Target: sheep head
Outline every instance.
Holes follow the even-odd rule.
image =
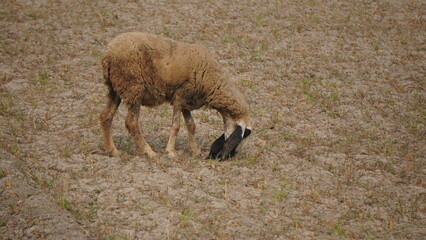
[[[230,121],[225,118],[225,133],[223,134],[213,142],[210,152],[207,159],[219,159],[219,161],[227,160],[225,159],[234,157],[239,150],[245,143],[247,139],[250,135],[252,130],[243,122],[239,122],[235,123],[234,121]]]

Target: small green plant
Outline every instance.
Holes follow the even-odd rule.
[[[27,15],[29,17],[33,20],[37,20],[39,18],[38,14],[34,11],[30,11]]]
[[[272,35],[276,38],[278,38],[279,37],[281,33],[279,29],[277,28],[273,28],[271,31]]]
[[[64,148],[62,152],[63,152],[63,156],[67,158],[70,158],[71,157],[71,153],[70,149],[66,147],[67,148]]]
[[[36,177],[35,181],[39,184],[41,188],[50,189],[52,189],[54,184],[54,182],[52,181],[50,181],[43,177],[43,178]]]
[[[261,161],[260,160],[258,157],[256,157],[249,153],[246,153],[243,159],[244,161],[239,165],[246,167],[251,166],[256,164]]]
[[[62,197],[64,196],[60,197],[59,202],[60,206],[65,209],[67,210],[71,210],[72,206],[71,202],[64,197]]]
[[[340,236],[344,236],[346,234],[345,230],[340,227],[340,226],[336,224],[336,225],[331,228],[332,231],[336,233]]]
[[[14,115],[13,106],[13,96],[11,93],[7,92],[4,92],[0,93],[0,115],[5,116],[12,116]]]
[[[162,32],[163,32],[164,35],[168,37],[170,37],[171,33],[169,28],[165,27],[164,27]]]
[[[301,87],[303,94],[310,96],[311,94],[312,81],[311,81],[308,79],[303,79],[301,83]]]
[[[0,171],[0,179],[1,179],[5,177],[7,176],[5,175],[7,175],[5,171],[1,170]]]
[[[276,203],[280,203],[286,198],[288,193],[284,189],[280,187],[281,188],[274,188],[272,193],[273,199]]]
[[[319,16],[313,15],[315,14],[311,14],[309,17],[310,20],[315,23],[319,23],[320,21],[318,17]]]
[[[99,194],[104,190],[100,189],[96,189],[92,191],[94,192],[92,193]]]
[[[38,83],[42,84],[43,85],[47,84],[47,83],[49,79],[49,73],[45,71],[40,71],[42,72],[38,72],[37,75],[37,79]]]
[[[92,55],[93,57],[97,57],[97,58],[102,56],[102,52],[98,50],[92,50]]]
[[[102,11],[101,9],[101,15],[105,17],[109,16],[109,14],[107,10],[103,9]]]
[[[374,43],[373,46],[374,51],[378,51],[380,47],[378,43]]]
[[[276,162],[274,162],[272,166],[272,171],[275,172],[279,171],[279,164]]]
[[[257,16],[259,17],[256,17],[255,22],[257,27],[264,25],[266,22],[261,16]]]
[[[181,214],[179,218],[179,221],[180,219],[182,225],[190,226],[188,225],[190,225],[190,221],[193,215],[193,210],[192,210],[189,208],[185,208],[181,213]]]
[[[111,234],[113,235],[109,235],[108,238],[110,240],[117,240],[115,239],[127,240],[129,239],[128,235],[124,234]]]
[[[331,94],[331,98],[332,96],[333,101],[338,102],[340,98],[340,95],[338,91],[333,91]]]
[[[97,208],[96,203],[92,202],[90,202],[88,206],[87,205],[86,209],[84,213],[84,216],[88,219],[95,219],[97,216]]]

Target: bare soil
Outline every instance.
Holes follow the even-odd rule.
[[[0,8],[0,239],[425,239],[426,232],[426,2],[419,0],[390,0],[368,1],[351,0],[215,1],[139,1],[1,0]],[[204,109],[195,112],[198,139],[204,156],[191,158],[183,126],[177,141],[178,159],[167,158],[165,150],[171,119],[171,109],[168,105],[142,110],[141,125],[145,138],[160,155],[158,162],[139,155],[124,126],[125,109],[121,107],[114,122],[114,139],[123,156],[114,158],[97,154],[102,148],[98,116],[105,103],[106,88],[103,84],[100,62],[105,44],[117,35],[129,31],[144,31],[187,42],[205,45],[214,52],[249,98],[254,133],[250,143],[237,157],[221,163],[204,160],[210,145],[221,133],[222,124],[217,112]]]

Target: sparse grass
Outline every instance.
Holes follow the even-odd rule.
[[[26,117],[25,112],[18,106],[14,103],[14,98],[12,94],[8,92],[0,92],[0,116],[10,117],[13,118],[18,121],[21,122],[25,121]]]
[[[274,201],[274,202],[279,203],[283,202],[283,201],[287,196],[288,193],[284,189],[279,187],[280,188],[275,187],[277,188],[273,188],[272,196]]]
[[[108,235],[108,239],[111,240],[119,240],[117,239],[124,240],[128,240],[129,238],[127,234],[122,234],[116,233],[114,234]]]
[[[329,238],[335,239],[394,238],[421,239],[423,231],[422,213],[424,198],[421,192],[425,186],[422,161],[424,156],[426,113],[422,62],[423,58],[421,8],[420,0],[411,1],[400,8],[395,0],[386,3],[367,1],[359,2],[305,1],[233,2],[213,1],[207,3],[184,4],[179,1],[157,4],[132,1],[128,3],[91,1],[76,7],[66,1],[58,4],[54,1],[29,4],[25,1],[7,1],[0,13],[2,23],[13,23],[13,27],[5,27],[0,37],[3,65],[0,71],[0,147],[13,157],[18,170],[34,181],[43,194],[51,195],[61,208],[70,210],[80,225],[77,229],[69,228],[69,232],[84,230],[93,238],[118,239],[144,237],[156,239],[216,238],[220,239]],[[101,135],[97,118],[105,102],[105,90],[99,61],[106,43],[120,32],[145,31],[192,43],[202,44],[217,54],[221,65],[229,68],[248,98],[251,120],[255,133],[243,152],[225,162],[190,157],[186,152],[174,160],[166,159],[164,155],[171,115],[170,105],[142,111],[140,120],[142,133],[159,154],[159,160],[150,160],[136,153],[136,148],[123,123],[126,113],[125,107],[121,107],[114,121],[114,141],[123,155],[121,160],[92,153],[97,147]],[[221,134],[221,116],[205,109],[194,112],[197,128],[197,138],[205,155],[216,135]],[[18,220],[13,224],[1,223],[0,238],[12,238],[28,217],[27,205],[14,201],[0,206],[8,210],[5,218]],[[54,232],[53,228],[40,219],[31,228]],[[177,147],[187,148],[183,121]],[[13,173],[13,168],[1,168],[0,179],[5,182]]]
[[[191,222],[193,217],[193,210],[190,208],[186,208],[181,212],[181,216],[180,214],[179,219],[181,227],[191,226]]]
[[[27,15],[29,17],[33,20],[37,20],[39,17],[38,13],[34,11],[30,11]]]
[[[6,171],[2,170],[0,170],[0,179],[1,179],[7,176]]]
[[[101,58],[102,56],[102,52],[96,49],[94,50],[92,50],[92,56],[97,58]]]
[[[265,23],[266,25],[266,23],[265,19],[261,16],[257,16],[255,19],[255,25],[258,27],[260,27],[264,25]]]
[[[122,137],[118,137],[114,140],[118,149],[123,152],[130,155],[135,155],[136,153],[136,149],[134,144],[131,138],[129,137],[120,136]]]
[[[271,31],[272,34],[275,38],[279,38],[281,34],[281,32],[279,28],[273,28]]]
[[[47,178],[42,176],[42,177],[35,176],[35,181],[42,189],[46,189],[48,190],[52,189],[54,185],[54,181],[52,180],[48,180]]]
[[[60,206],[66,210],[71,210],[72,208],[72,203],[67,199],[63,196],[59,197],[58,201]]]
[[[72,154],[71,150],[67,147],[65,147],[62,151],[64,157],[66,158],[70,158]]]
[[[344,229],[342,229],[340,225],[333,225],[335,226],[331,227],[331,232],[333,232],[337,234],[337,235],[341,237],[345,236],[346,232]]]
[[[171,33],[169,28],[165,27],[164,27],[162,32],[166,37],[170,37],[170,35]]]
[[[13,155],[15,155],[19,153],[20,151],[19,145],[15,142],[16,143],[13,143],[10,147],[10,153]]]
[[[85,208],[83,215],[86,219],[95,219],[99,216],[97,216],[98,212],[98,207],[96,203],[94,202],[90,202]]]
[[[249,153],[245,153],[243,157],[242,156],[242,160],[239,164],[239,166],[249,167],[250,166],[257,165],[261,160],[261,159]]]

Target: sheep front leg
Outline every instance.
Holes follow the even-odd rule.
[[[196,144],[195,135],[195,129],[196,127],[190,111],[188,110],[182,110],[182,113],[184,117],[186,126],[188,131],[188,142],[191,150],[194,156],[200,155],[201,154],[201,150],[197,143]]]
[[[121,99],[117,96],[113,96],[108,99],[108,101],[107,105],[104,109],[100,115],[100,120],[103,139],[104,144],[104,148],[105,150],[109,155],[114,157],[119,155],[119,152],[114,144],[112,137],[112,131],[111,129],[114,116],[121,102]]]
[[[136,145],[141,152],[146,154],[151,158],[156,158],[157,154],[153,151],[149,145],[144,139],[141,134],[138,123],[139,116],[140,110],[140,105],[138,104],[129,104],[128,109],[128,113],[125,122],[126,127],[129,132],[133,138],[136,144]]]
[[[175,151],[175,146],[176,138],[180,128],[180,108],[177,106],[173,106],[173,110],[172,125],[170,134],[168,142],[166,149],[167,152],[169,157],[173,158],[177,157],[177,155]]]

